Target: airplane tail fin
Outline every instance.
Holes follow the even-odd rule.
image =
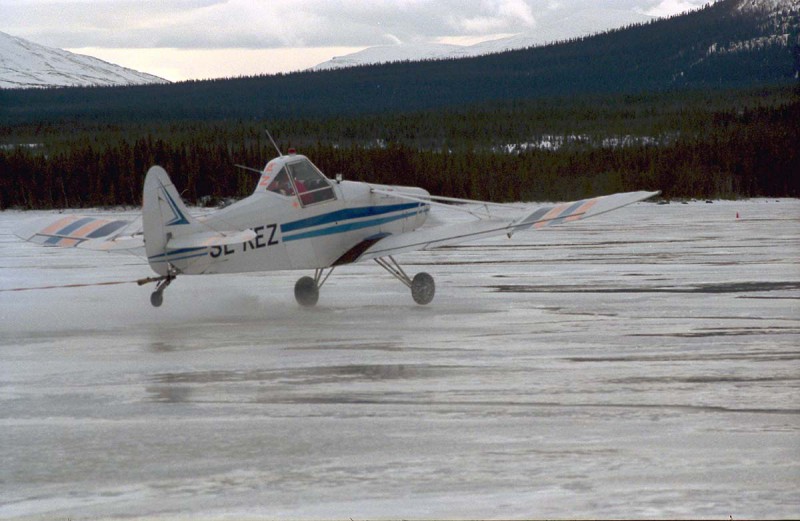
[[[183,273],[192,268],[196,274],[202,269],[203,259],[208,260],[209,247],[238,244],[253,240],[257,234],[251,229],[237,230],[215,229],[206,222],[201,223],[190,214],[172,182],[164,169],[158,166],[152,166],[145,177],[143,199],[142,220],[144,243],[149,264],[156,273],[163,276],[169,274],[171,265]]]
[[[167,242],[182,236],[193,234],[203,231],[202,226],[191,216],[176,189],[165,170],[159,166],[153,166],[148,171],[145,179],[143,197],[143,229],[145,248],[149,263],[155,272],[161,275],[166,275],[169,265],[162,259],[167,253]]]

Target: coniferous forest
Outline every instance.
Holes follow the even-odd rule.
[[[291,146],[307,156],[330,177],[419,186],[439,195],[494,200],[565,200],[618,191],[657,189],[667,198],[721,198],[768,196],[800,196],[800,91],[797,82],[800,59],[798,28],[791,29],[788,46],[767,44],[735,52],[717,52],[761,29],[757,22],[732,15],[733,0],[724,0],[695,13],[555,45],[471,59],[361,67],[343,70],[150,86],[0,91],[0,208],[54,208],[140,204],[144,174],[153,163],[165,167],[186,200],[193,203],[247,195],[255,188],[255,175],[234,166],[260,167],[277,154],[263,130],[269,129],[284,152]]]

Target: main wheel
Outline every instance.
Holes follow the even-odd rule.
[[[301,306],[308,307],[312,307],[317,304],[319,296],[319,289],[314,279],[310,277],[306,276],[301,278],[296,282],[294,291],[296,300]]]
[[[435,293],[435,285],[433,277],[427,273],[423,272],[420,272],[413,278],[411,287],[412,297],[417,304],[423,305],[427,305],[433,300]]]

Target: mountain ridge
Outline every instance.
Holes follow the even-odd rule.
[[[165,79],[114,64],[89,56],[77,54],[61,49],[44,46],[0,31],[0,88],[37,88],[79,86],[135,85],[157,83],[169,83]]]
[[[692,12],[556,44],[470,58],[393,63],[275,75],[117,88],[61,89],[59,94],[7,89],[0,92],[0,122],[15,123],[91,116],[102,121],[142,121],[180,119],[274,119],[413,112],[503,102],[542,100],[555,97],[592,96],[617,93],[636,94],[686,89],[696,90],[750,88],[796,82],[800,64],[800,0],[723,0]]]
[[[361,51],[337,57],[317,65],[309,69],[316,71],[356,66],[389,63],[400,61],[412,61],[461,58],[473,57],[561,42],[639,23],[645,23],[657,18],[636,11],[607,8],[582,9],[568,14],[561,13],[546,15],[533,31],[502,38],[490,40],[471,45],[458,45],[435,43],[402,43],[369,47]]]

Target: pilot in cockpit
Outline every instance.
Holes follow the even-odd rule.
[[[289,177],[285,169],[282,169],[272,182],[268,185],[267,190],[286,196],[291,196],[295,194],[291,184]]]

